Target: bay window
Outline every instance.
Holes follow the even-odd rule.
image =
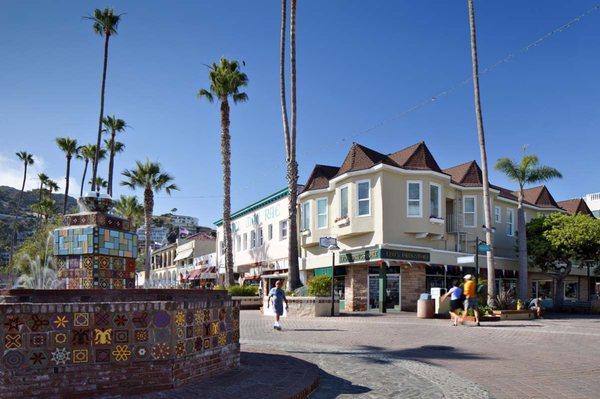
[[[357,183],[357,216],[366,216],[370,215],[370,181],[362,181]]]
[[[439,185],[431,183],[430,186],[430,216],[436,218],[441,218],[441,188]]]
[[[476,216],[476,196],[463,196],[463,204],[464,226],[467,227],[476,227],[477,223]]]
[[[422,217],[422,181],[407,181],[407,217]]]
[[[327,198],[321,198],[316,200],[317,206],[317,228],[321,229],[327,227],[327,213],[328,215],[327,206],[328,202]]]
[[[310,228],[310,202],[307,201],[301,205],[301,230],[309,230]]]
[[[344,218],[348,217],[348,190],[349,190],[348,186],[345,186],[340,189],[340,213],[339,218]]]

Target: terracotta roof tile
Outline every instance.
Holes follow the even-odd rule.
[[[444,169],[443,172],[449,174],[454,182],[464,186],[479,187],[483,185],[482,172],[476,161],[473,160],[450,168]]]
[[[564,200],[558,202],[558,206],[563,209],[569,214],[572,215],[581,213],[582,214],[586,214],[590,216],[594,216],[592,212],[582,198],[576,198],[572,199]]]

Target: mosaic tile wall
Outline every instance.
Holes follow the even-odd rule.
[[[94,374],[102,371],[101,365],[122,367],[133,366],[142,370],[145,362],[164,361],[189,361],[206,358],[197,364],[212,368],[213,360],[222,353],[224,357],[223,367],[236,367],[239,363],[239,307],[232,301],[217,301],[212,305],[206,300],[195,302],[150,302],[78,304],[0,304],[0,342],[2,346],[2,357],[0,365],[0,376],[4,375],[5,384],[0,389],[0,398],[11,397],[9,393],[17,388],[10,387],[10,378],[23,382],[23,378],[19,379],[19,372],[25,372],[31,376],[31,371],[36,371],[52,380],[61,378],[59,373],[94,364]],[[45,377],[39,389],[53,385]],[[197,370],[196,376],[207,374],[207,370]],[[172,371],[172,365],[166,369]],[[86,387],[80,384],[79,389]]]
[[[88,226],[86,227],[69,227],[56,229],[53,233],[54,245],[54,254],[61,256],[92,254],[97,253],[102,255],[106,255],[133,258],[137,258],[137,237],[136,233],[108,229],[100,227]]]
[[[101,255],[107,255],[131,258],[137,257],[137,235],[133,233],[107,229],[105,228],[98,228],[98,250]]]
[[[74,289],[81,288],[88,289],[93,288],[110,289],[135,288],[135,271],[136,263],[134,258],[122,258],[106,256],[84,255],[86,256],[70,256],[58,258],[58,277],[66,279],[66,288]]]

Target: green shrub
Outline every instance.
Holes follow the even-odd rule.
[[[323,297],[330,296],[331,292],[331,286],[332,280],[330,276],[325,275],[321,275],[312,278],[308,282],[308,295],[310,296]]]
[[[228,291],[231,296],[258,296],[258,286],[250,285],[235,285],[228,288]]]

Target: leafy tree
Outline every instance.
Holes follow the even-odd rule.
[[[49,235],[55,228],[60,227],[61,223],[60,218],[52,217],[45,223],[35,230],[35,232],[31,237],[27,238],[15,253],[13,261],[13,267],[16,271],[23,272],[27,272],[32,260],[40,258],[42,264],[46,264],[47,257],[52,254],[53,248],[53,243],[51,238]],[[32,208],[38,205],[39,204],[34,204]]]
[[[557,308],[561,308],[564,300],[564,278],[569,275],[576,262],[580,267],[588,262],[600,260],[600,220],[581,214],[569,215],[561,213],[556,213],[546,217],[533,218],[526,226],[528,239],[527,243],[530,266],[539,268],[545,273],[553,277],[556,281],[556,288],[554,292],[554,303]]]
[[[231,61],[222,57],[219,63],[213,63],[209,68],[209,77],[210,85],[209,89],[200,89],[197,96],[205,98],[211,103],[216,99],[220,101],[221,123],[221,151],[223,171],[223,221],[225,252],[225,266],[226,274],[225,283],[227,287],[234,285],[232,240],[231,225],[231,200],[230,196],[231,178],[231,160],[230,114],[229,97],[235,103],[248,101],[248,95],[240,90],[248,84],[248,78],[246,74],[241,72],[238,61]]]
[[[98,124],[98,128],[96,148],[96,154],[94,158],[92,180],[95,183],[97,175],[98,163],[100,159],[99,155],[101,144],[102,127],[104,112],[105,92],[108,57],[109,40],[111,36],[117,34],[117,28],[121,18],[121,14],[115,14],[113,8],[106,8],[104,9],[95,9],[93,14],[84,18],[93,21],[93,29],[95,33],[105,38],[104,47],[103,69],[102,76],[100,103],[100,112]],[[92,183],[92,192],[96,189]]]
[[[562,176],[558,170],[552,167],[539,165],[539,158],[535,155],[524,155],[519,163],[507,158],[501,158],[496,162],[495,169],[502,172],[511,180],[517,183],[519,187],[518,194],[518,206],[517,219],[519,266],[519,298],[524,301],[528,299],[527,260],[527,242],[525,224],[525,212],[523,206],[525,185],[534,184],[547,181],[553,178],[561,178]]]
[[[112,196],[113,194],[113,182],[114,160],[115,154],[123,151],[125,146],[121,143],[116,141],[116,134],[124,131],[127,126],[126,122],[122,119],[117,118],[114,116],[108,116],[102,119],[106,132],[110,135],[109,139],[104,142],[109,152],[109,160],[108,183],[108,194]]]
[[[478,65],[477,40],[475,20],[475,12],[473,0],[467,0],[469,20],[472,69],[472,76],[474,91],[474,102],[479,145],[481,161],[484,217],[486,229],[485,238],[491,249],[487,252],[488,298],[488,305],[493,305],[495,294],[495,283],[494,279],[495,273],[493,247],[493,235],[491,229],[492,225],[491,206],[489,187],[487,152],[485,142],[485,137],[480,95]]]
[[[56,204],[54,200],[50,197],[43,197],[41,201],[32,205],[31,207],[32,211],[38,214],[44,222],[47,222],[50,217],[55,214],[55,208]]]
[[[25,187],[26,180],[28,167],[34,164],[34,160],[32,154],[24,151],[15,153],[17,157],[22,163],[23,161],[24,168],[22,185],[17,202],[15,206],[14,215],[14,219],[12,224],[10,246],[11,244],[9,263],[12,258],[14,251],[14,247],[16,239],[16,224],[18,216],[20,212],[20,208]]]
[[[79,150],[79,146],[77,144],[77,140],[69,137],[59,137],[61,138],[56,138],[56,142],[59,148],[65,155],[67,163],[66,168],[65,188],[63,210],[63,214],[66,214],[67,205],[68,201],[69,183],[71,162],[73,156],[76,156]]]
[[[83,191],[85,186],[85,180],[87,172],[89,162],[92,161],[92,166],[95,162],[96,150],[97,146],[94,144],[89,144],[81,147],[77,157],[78,159],[82,159],[84,162],[84,168],[81,183],[80,193],[80,197],[84,196],[83,195]],[[100,148],[99,154],[100,160],[104,159],[106,156],[106,151],[104,148]],[[91,179],[90,182],[91,185]]]
[[[131,170],[126,170],[121,174],[127,179],[120,184],[129,187],[132,189],[142,189],[144,192],[144,210],[145,232],[145,239],[146,247],[144,276],[145,285],[148,286],[150,279],[150,263],[151,259],[150,252],[150,241],[152,225],[152,216],[154,205],[154,193],[164,190],[169,196],[173,190],[178,190],[178,188],[173,182],[173,177],[167,173],[163,171],[160,164],[148,160],[145,162],[136,161],[136,168]]]
[[[48,176],[44,173],[39,173],[38,175],[38,179],[40,182],[39,195],[39,199],[37,200],[41,201],[43,196],[44,188],[44,187],[49,181],[50,180]]]
[[[136,196],[129,196],[121,195],[118,201],[115,202],[114,208],[115,212],[124,218],[128,220],[133,227],[138,226],[140,222],[144,216],[144,209],[143,205],[139,203]]]
[[[291,291],[302,285],[299,275],[297,226],[298,166],[296,158],[296,45],[296,0],[291,0],[290,25],[290,64],[291,70],[290,74],[291,88],[291,129],[288,122],[287,105],[285,86],[285,46],[286,12],[287,0],[282,0],[279,67],[280,73],[280,93],[287,171],[288,195],[288,223],[289,227],[288,240],[289,284]]]

